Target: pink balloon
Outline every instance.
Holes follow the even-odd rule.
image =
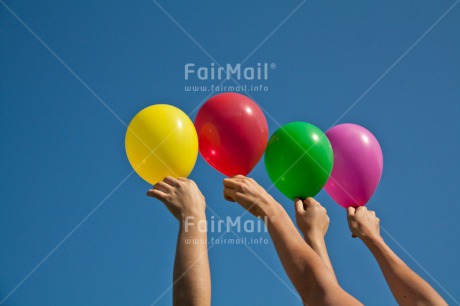
[[[380,145],[372,133],[363,127],[355,124],[340,124],[329,129],[326,133],[332,146],[334,157],[334,163],[331,175],[325,186],[327,193],[340,205],[346,208],[351,206],[353,207],[362,206],[366,204],[372,196],[376,189],[381,178],[383,167],[383,157]]]

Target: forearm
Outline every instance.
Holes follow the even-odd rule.
[[[319,256],[331,272],[336,280],[337,280],[332,264],[329,257],[324,238],[322,237],[312,237],[308,235],[304,235],[305,239],[305,241]]]
[[[207,247],[207,235],[205,226],[199,226],[200,222],[206,222],[206,217],[204,212],[203,212],[187,216],[180,221],[180,225],[177,243],[176,253],[173,276],[173,305],[210,305],[211,291],[211,286],[209,265]]]
[[[390,248],[381,237],[371,239],[363,239],[364,242],[376,259],[393,294],[399,305],[448,305],[442,298],[431,286],[408,267]]]
[[[285,271],[291,280],[294,286],[301,296],[304,302],[311,300],[311,292],[323,292],[332,287],[339,287],[334,277],[321,259],[311,247],[305,243],[286,212],[279,203],[274,203],[268,213],[268,230]]]

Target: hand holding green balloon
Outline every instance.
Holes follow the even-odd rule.
[[[292,122],[281,127],[270,137],[265,153],[265,163],[266,169],[270,178],[276,187],[285,195],[292,200],[299,198],[303,199],[315,196],[323,187],[327,181],[331,173],[334,159],[331,145],[327,137],[320,129],[313,125],[305,122]]]

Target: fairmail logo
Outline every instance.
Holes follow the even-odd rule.
[[[198,80],[202,81],[213,80],[231,80],[229,79],[252,81],[259,81],[268,80],[270,70],[276,69],[276,63],[257,63],[256,66],[246,66],[244,67],[240,64],[233,65],[228,63],[222,66],[219,66],[212,62],[209,66],[198,66],[194,63],[187,63],[184,67],[184,72],[185,80]]]

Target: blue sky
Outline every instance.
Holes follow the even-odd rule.
[[[152,1],[116,1],[2,1],[0,7],[0,115],[1,163],[0,182],[0,301],[16,288],[3,305],[150,305],[165,293],[156,305],[170,305],[172,272],[178,224],[161,203],[145,196],[148,184],[132,172],[124,151],[125,125],[141,108],[158,103],[172,104],[190,113],[207,97],[207,92],[185,92],[184,86],[193,84],[216,85],[216,81],[184,81],[184,65],[210,66],[212,60]],[[385,240],[414,270],[427,280],[453,305],[460,299],[459,274],[460,244],[458,218],[460,211],[457,196],[460,167],[458,161],[460,122],[460,56],[460,5],[455,7],[440,19],[455,1],[433,1],[377,2],[365,1],[305,1],[158,2],[219,64],[236,64],[255,50],[245,64],[276,63],[266,82],[241,81],[247,85],[263,83],[269,91],[249,93],[280,124],[298,120],[310,122],[325,130],[337,121],[358,123],[371,130],[380,141],[384,155],[384,171],[380,186],[367,207],[377,211],[384,227],[394,240],[384,233]],[[243,246],[215,245],[210,251],[214,305],[296,305],[298,301],[271,243],[251,247],[253,252]],[[328,210],[332,223],[326,239],[333,264],[342,286],[367,305],[395,305],[376,263],[360,241],[350,238],[344,211],[323,191],[316,197]],[[244,210],[222,199],[222,176],[199,157],[191,176],[206,195],[209,219],[215,214],[221,218],[239,216]],[[271,185],[262,162],[249,174],[267,188]],[[293,217],[293,204],[273,188],[272,193]],[[32,35],[6,7],[4,2],[37,36]],[[267,117],[271,134],[278,128],[274,120]],[[358,103],[343,117],[344,112],[358,99]],[[260,234],[241,234],[249,238]]]

